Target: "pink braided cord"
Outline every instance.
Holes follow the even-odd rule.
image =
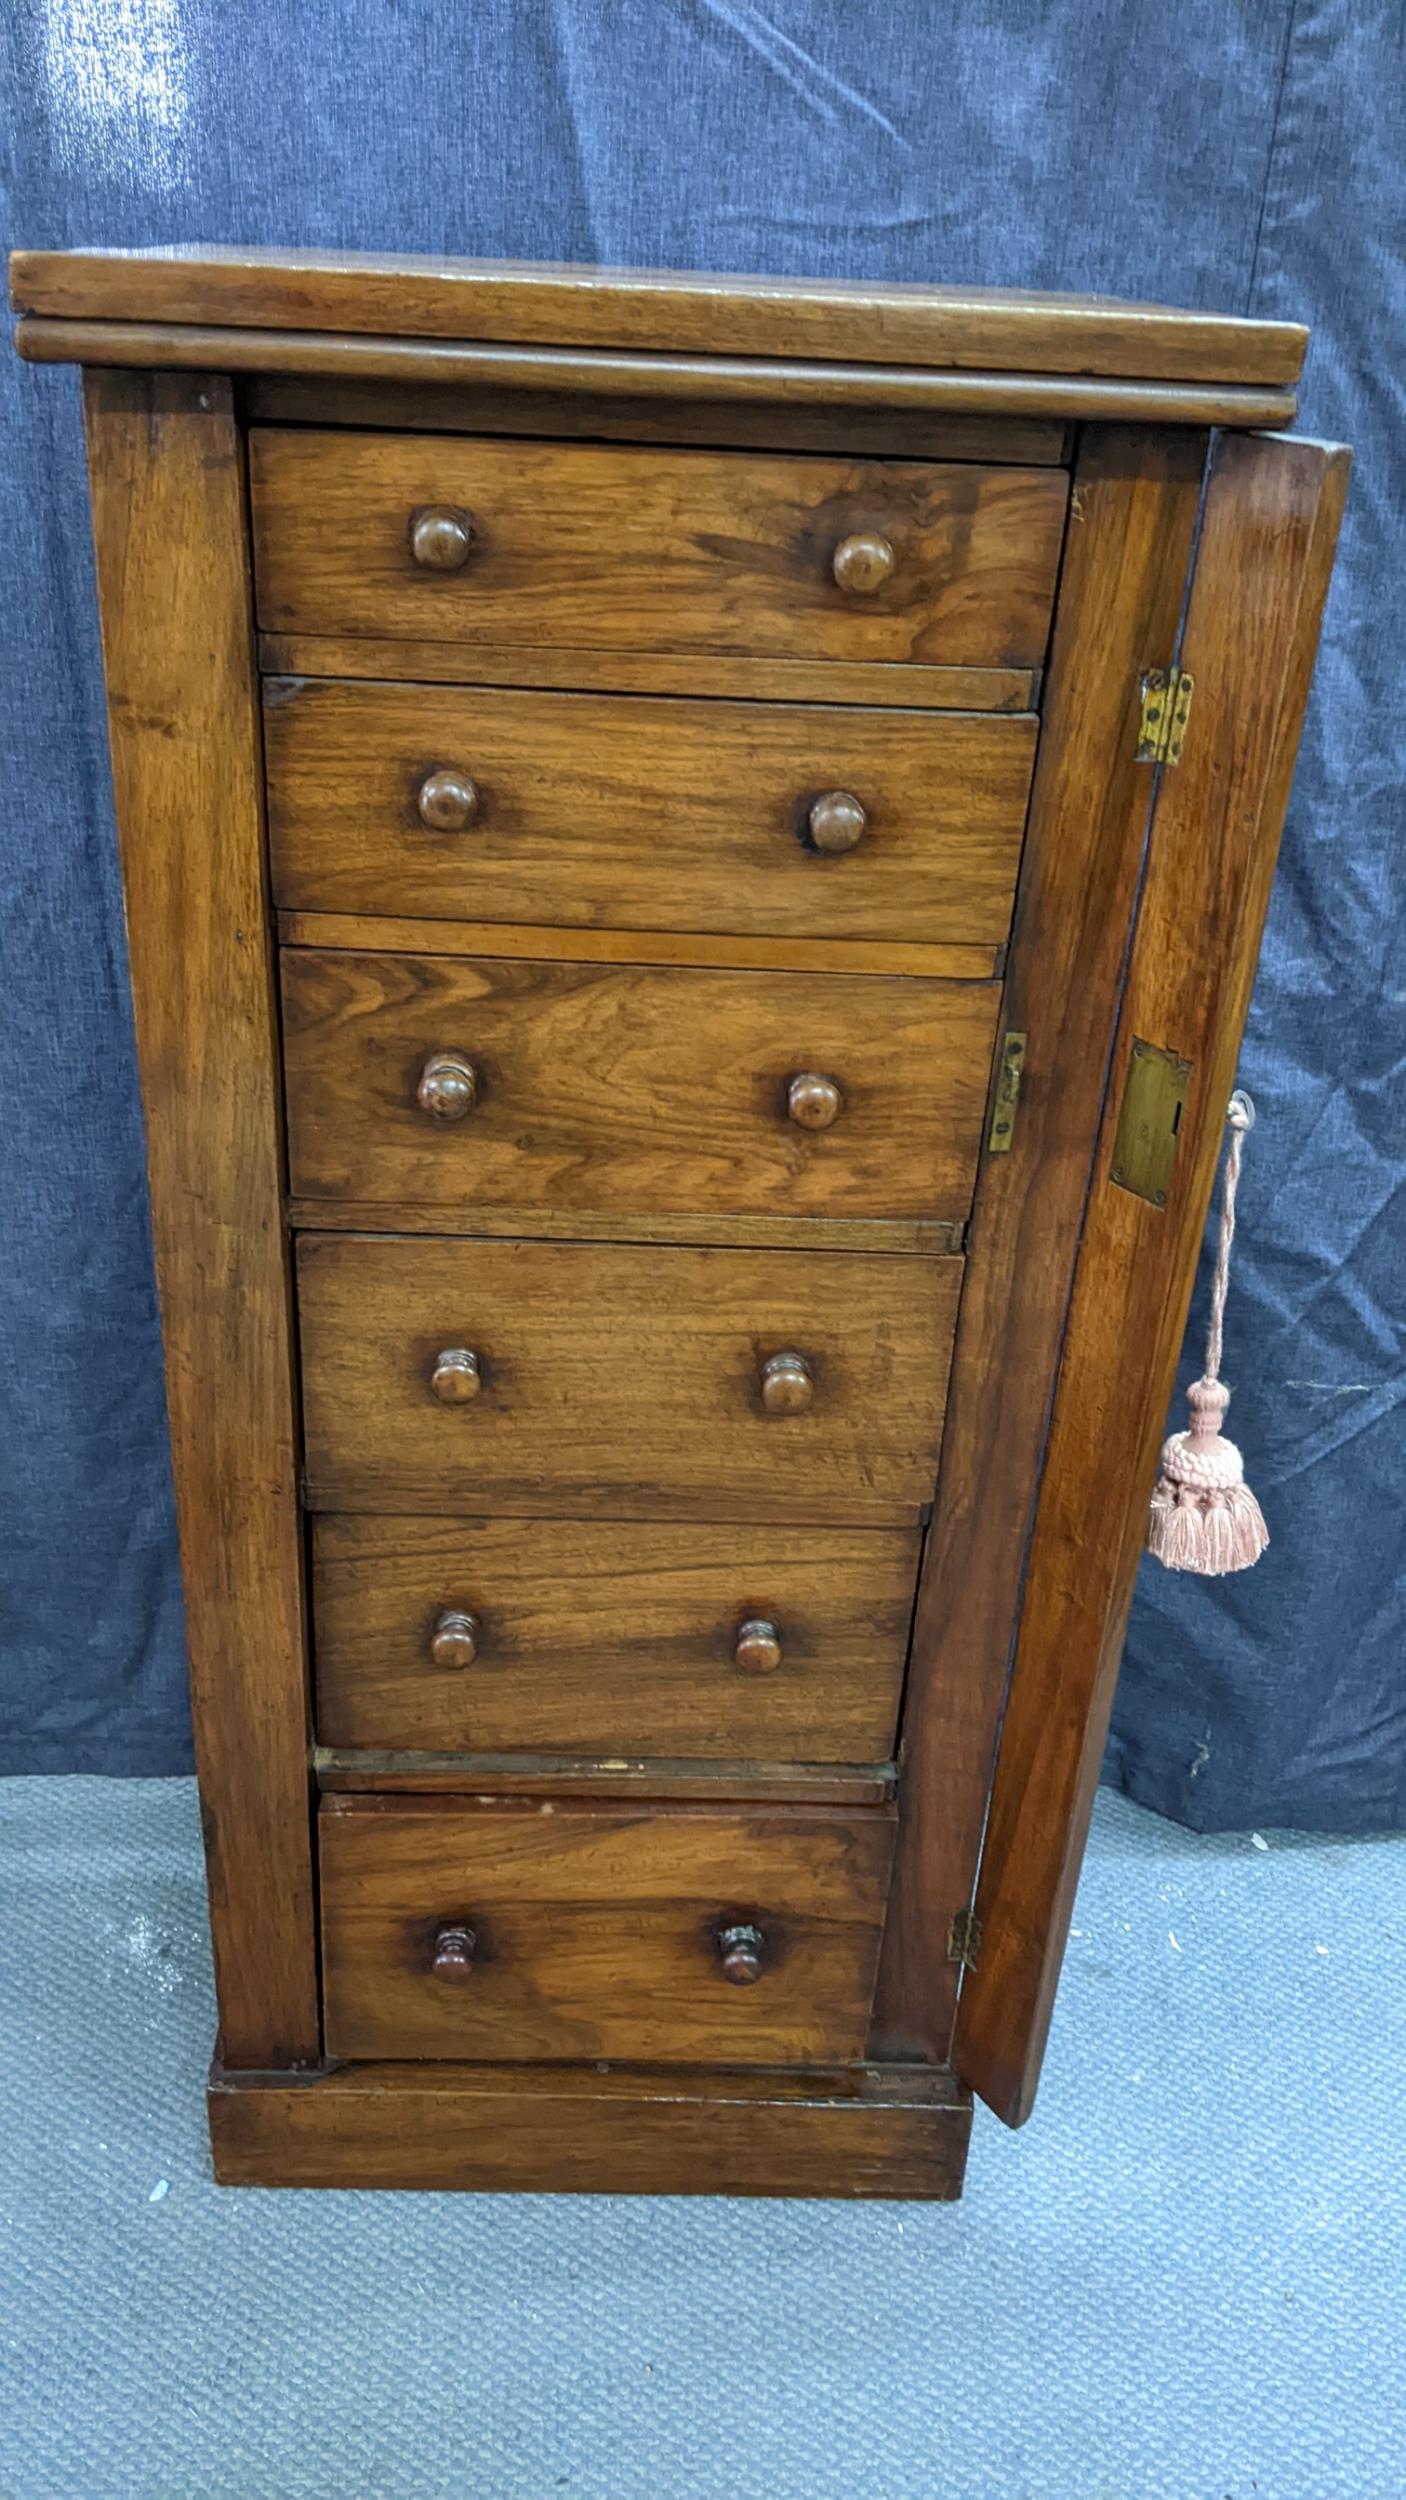
[[[1230,1259],[1235,1229],[1235,1205],[1245,1137],[1254,1120],[1253,1106],[1246,1095],[1238,1091],[1232,1094],[1226,1117],[1232,1132],[1225,1168],[1220,1229],[1212,1292],[1204,1377],[1208,1381],[1218,1380],[1223,1350],[1223,1325],[1228,1288]]]

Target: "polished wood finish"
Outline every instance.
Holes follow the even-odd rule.
[[[250,373],[243,384],[244,410],[250,424],[344,425],[361,429],[520,435],[691,444],[720,448],[777,449],[1019,465],[1063,465],[1067,456],[1070,427],[1062,420],[934,413],[920,403],[887,405],[871,369],[831,366],[839,397],[817,402],[810,393],[815,367],[778,366],[776,393],[748,398],[705,396],[717,373],[709,364],[696,399],[673,395],[671,373],[665,395],[649,388],[655,368],[642,375],[637,395],[623,388],[586,394],[546,382],[496,384],[490,379],[404,382]]]
[[[429,1369],[429,1386],[435,1398],[442,1404],[453,1406],[464,1405],[479,1397],[483,1385],[480,1358],[473,1350],[461,1347],[442,1349],[434,1356]]]
[[[221,2175],[270,2181],[938,2195],[958,2187],[970,2112],[949,2061],[1013,2124],[1030,2109],[1342,500],[1346,459],[1322,447],[1225,435],[1290,413],[1302,332],[1150,307],[883,287],[203,252],[19,256],[20,352],[86,359],[94,498],[224,2040],[210,2107]],[[1191,1074],[1164,1208],[1112,1182],[1112,1138],[1135,1043],[1177,1052]],[[1140,680],[1182,665],[1198,700],[1176,769],[1137,763]]]
[[[846,1107],[843,1089],[830,1077],[815,1071],[803,1071],[792,1077],[787,1088],[786,1104],[788,1117],[796,1126],[813,1131],[830,1129]]]
[[[1032,2106],[1099,1766],[1160,1441],[1215,1174],[1346,488],[1349,456],[1322,444],[1226,439],[1216,446],[1179,665],[1215,692],[1215,713],[1160,790],[1059,1378],[977,1894],[982,1949],[961,1993],[956,2039],[959,2068],[1011,2125]],[[1137,1034],[1156,1036],[1194,1063],[1165,1210],[1110,1180],[1124,1072]]]
[[[780,1630],[777,1625],[765,1618],[749,1618],[740,1625],[734,1648],[734,1661],[739,1670],[748,1674],[773,1674],[781,1667],[785,1654]]]
[[[441,1204],[446,1230],[472,1230],[477,1202],[608,1210],[963,1219],[971,1200],[997,1006],[995,987],[806,975],[617,967],[295,949],[282,956],[282,984],[290,1181],[298,1197]],[[834,1075],[805,1072],[811,1055]]]
[[[431,1664],[437,1669],[462,1670],[474,1664],[478,1658],[482,1636],[482,1627],[477,1617],[463,1609],[449,1608],[439,1613],[433,1626],[428,1645]],[[325,1628],[319,1620],[319,1651],[325,1645]]]
[[[842,281],[375,255],[188,245],[139,251],[19,251],[9,263],[14,309],[52,318],[225,325],[616,347],[716,355],[741,352],[771,359],[814,353],[881,364],[899,356],[923,366],[1008,368],[1052,374],[1211,379],[1239,384],[1293,383],[1301,371],[1307,334],[1302,327],[1098,297]]]
[[[257,710],[246,563],[241,450],[228,384],[217,377],[89,376],[85,404],[98,582],[147,1144],[223,2057],[229,2067],[292,2067],[319,2054],[308,1813],[307,1711],[287,1251],[281,1224],[277,1037],[265,888]]]
[[[385,635],[573,647],[737,652],[796,659],[1032,667],[1042,660],[1064,521],[1066,482],[1062,471],[970,467],[441,437],[374,436],[256,428],[249,436],[258,616],[266,631]],[[428,575],[410,558],[406,516],[441,500],[474,512],[474,559],[459,572]],[[836,551],[849,536],[881,527],[896,550],[892,580],[859,601],[846,596],[831,573]]]
[[[785,2071],[739,2067],[511,2066],[371,2062],[302,2077],[212,2075],[208,2104],[216,2174],[224,2185],[778,2197],[950,2199],[960,2195],[971,2117],[970,2098],[946,2070],[930,2068]]]
[[[436,769],[425,775],[415,792],[416,813],[426,829],[437,834],[462,832],[472,823],[478,812],[480,795],[476,784],[464,774],[450,769]],[[274,691],[266,690],[266,701]]]
[[[915,1533],[587,1520],[328,1516],[313,1522],[312,1562],[319,1734],[325,1747],[528,1753],[867,1763],[893,1751],[917,1553]],[[469,1621],[475,1631],[440,1660],[441,1625]]]
[[[962,1263],[815,1252],[715,1251],[503,1241],[396,1240],[304,1235],[297,1244],[307,1486],[314,1507],[355,1510],[492,1508],[554,1514],[784,1518],[909,1525],[930,1495]],[[467,1412],[446,1414],[428,1392],[428,1372],[451,1329],[473,1327],[484,1387]],[[801,1355],[816,1382],[809,1411],[777,1415],[764,1407],[760,1377],[769,1358]]]
[[[808,1412],[813,1403],[815,1394],[815,1376],[812,1364],[801,1354],[791,1351],[782,1351],[767,1358],[760,1367],[759,1389],[762,1408],[769,1417],[790,1417]]]
[[[806,810],[806,827],[810,848],[822,855],[841,855],[852,851],[862,839],[868,827],[868,812],[861,801],[845,790],[831,790],[820,795]]]
[[[431,1119],[441,1124],[455,1124],[467,1116],[477,1103],[479,1096],[479,1079],[474,1065],[461,1052],[434,1052],[427,1057],[415,1085],[414,1096],[418,1109]]]
[[[477,1932],[470,1926],[460,1924],[447,1926],[438,1930],[433,1940],[429,1967],[434,1978],[454,1982],[465,1979],[472,1973],[478,1949]]]
[[[413,563],[432,572],[456,572],[463,569],[473,549],[474,531],[470,515],[454,507],[432,506],[411,513],[408,531],[409,551]]]
[[[584,927],[603,944],[637,930],[998,947],[1007,936],[1036,739],[1035,719],[898,714],[835,704],[799,706],[275,679],[264,688],[271,855],[276,902],[295,911]]]
[[[838,544],[831,558],[831,573],[839,588],[849,596],[868,597],[882,589],[894,576],[898,561],[890,539],[877,530],[864,530],[845,537]]]
[[[1000,972],[1006,950],[987,946],[834,939],[587,929],[533,924],[412,919],[365,914],[286,911],[279,915],[279,932],[285,944],[331,949],[614,964],[693,965],[735,970],[886,973],[932,979],[986,981]]]
[[[767,659],[717,653],[639,652],[427,641],[420,638],[263,633],[258,639],[261,667],[274,678],[444,684],[724,699],[1007,714],[1031,711],[1038,697],[1039,670]]]
[[[519,1797],[694,1802],[726,1805],[800,1803],[863,1806],[890,1804],[896,1787],[896,1766],[890,1762],[863,1765],[653,1756],[627,1758],[529,1753],[448,1753],[363,1747],[347,1750],[315,1747],[312,1764],[319,1790],[328,1794],[501,1795]]]
[[[576,1209],[564,1211],[540,1203],[532,1208],[477,1204],[472,1208],[473,1235],[492,1238],[676,1244],[701,1248],[749,1247],[873,1252],[888,1256],[959,1255],[966,1230],[962,1224],[921,1220],[759,1216],[723,1213],[674,1216],[625,1210],[602,1215]],[[297,1231],[366,1232],[444,1235],[446,1227],[445,1207],[403,1199],[381,1202],[290,1198],[287,1209],[290,1228]]]
[[[752,1922],[722,1924],[716,1932],[716,1943],[722,1975],[732,1985],[755,1985],[761,1978],[771,1955],[771,1941],[764,1929]]]
[[[741,1811],[436,1799],[325,1797],[319,1817],[325,2041],[333,2057],[582,2058],[811,2064],[862,2058],[892,1843],[892,1815],[789,1806]],[[433,1967],[445,1925],[474,1930],[472,1980],[444,1986]],[[752,1952],[759,1965],[756,1986],[728,1986],[727,1956]],[[728,1935],[744,1925],[760,1932],[754,1947]]]
[[[1298,403],[1289,386],[1139,380],[1009,371],[779,362],[773,359],[694,358],[418,341],[390,335],[351,337],[324,333],[26,317],[15,328],[15,346],[30,362],[197,370],[216,365],[230,375],[282,374],[437,390],[446,385],[579,393],[584,407],[602,398],[634,406],[645,392],[692,409],[702,400],[728,408],[827,405],[870,413],[1015,419],[1212,426],[1261,427],[1291,423]]]
[[[1173,649],[1194,541],[1205,445],[1195,437],[1093,434],[1080,452],[1040,753],[1001,1024],[1031,1037],[1011,1151],[983,1158],[971,1233],[972,1268],[960,1318],[948,1433],[918,1595],[906,1711],[902,1823],[875,2015],[875,2054],[943,2060],[948,2056],[958,1970],[931,1946],[970,1900],[1010,1645],[1105,1084],[1107,1049],[1155,785],[1135,756],[1141,662]]]

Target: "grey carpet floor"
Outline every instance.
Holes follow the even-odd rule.
[[[1106,1795],[1100,1799],[1039,2108],[1019,2137],[979,2114],[965,2202],[956,2208],[218,2191],[208,2179],[201,2095],[212,2022],[194,1795],[185,1782],[0,1782],[0,2113],[4,2129],[0,2280],[0,2491],[6,2500],[716,2500],[1402,2500],[1406,2492],[1406,2121],[1406,1840],[1197,1839]]]

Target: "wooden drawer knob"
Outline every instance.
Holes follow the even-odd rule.
[[[435,1397],[442,1403],[451,1404],[465,1403],[477,1397],[483,1384],[479,1356],[467,1348],[444,1349],[436,1356],[430,1377],[430,1387]]]
[[[440,1614],[434,1625],[429,1644],[431,1658],[435,1666],[446,1669],[465,1669],[474,1663],[478,1654],[481,1627],[475,1615],[459,1609],[447,1609]]]
[[[479,793],[475,784],[467,775],[451,768],[440,768],[429,773],[420,784],[416,796],[417,811],[424,825],[434,832],[457,832],[467,827],[478,816]]]
[[[742,1623],[737,1633],[734,1654],[736,1666],[742,1671],[751,1674],[766,1674],[778,1669],[782,1661],[782,1642],[778,1627],[767,1618],[750,1618]]]
[[[835,790],[821,794],[811,805],[807,817],[807,829],[811,845],[817,850],[828,855],[838,855],[853,850],[863,837],[867,823],[866,811],[855,795],[843,790]]]
[[[416,1100],[421,1110],[434,1120],[448,1124],[463,1120],[478,1101],[479,1081],[474,1065],[459,1051],[435,1052],[424,1063],[416,1088]]]
[[[473,543],[473,526],[469,514],[457,507],[434,506],[416,510],[410,516],[409,541],[413,562],[426,569],[442,572],[458,571],[467,562]]]
[[[762,1975],[766,1940],[760,1928],[750,1922],[721,1926],[715,1936],[722,1976],[734,1985],[754,1985]]]
[[[761,1368],[760,1383],[762,1403],[767,1413],[774,1416],[789,1416],[804,1412],[812,1403],[814,1388],[813,1375],[804,1357],[794,1351],[784,1351],[770,1357]]]
[[[844,537],[835,549],[832,559],[833,578],[839,587],[849,595],[866,596],[876,593],[893,575],[896,562],[894,550],[886,536],[874,531],[863,531]]]
[[[823,1130],[834,1124],[844,1107],[844,1097],[841,1088],[832,1078],[813,1071],[797,1073],[790,1081],[787,1094],[787,1114],[795,1125],[812,1130]]]
[[[431,1961],[432,1973],[438,1978],[460,1981],[471,1975],[477,1944],[476,1930],[466,1924],[451,1924],[438,1929],[434,1939]]]

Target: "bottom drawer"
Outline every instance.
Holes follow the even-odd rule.
[[[863,2058],[893,1844],[892,1810],[630,1808],[376,1798],[326,1799],[320,1815],[326,2050],[335,2057],[511,2060],[603,2058],[691,2063],[848,2061]]]

